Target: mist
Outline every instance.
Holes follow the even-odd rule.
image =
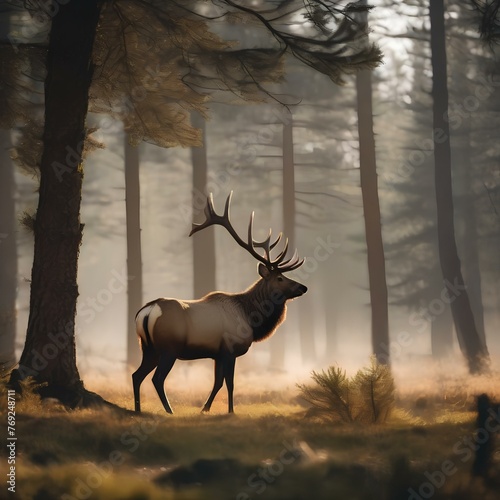
[[[0,323],[1,410],[9,416],[10,489],[23,484],[22,498],[136,498],[215,498],[251,499],[267,490],[268,498],[308,498],[314,487],[318,498],[372,498],[375,488],[386,500],[433,498],[496,498],[499,486],[495,432],[483,429],[499,417],[500,307],[500,186],[498,26],[494,2],[417,1],[412,3],[325,1],[185,2],[72,0],[46,2],[13,0],[0,8]]]

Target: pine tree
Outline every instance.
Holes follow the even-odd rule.
[[[347,376],[345,370],[338,366],[332,366],[320,372],[312,372],[313,384],[298,384],[300,395],[310,406],[307,415],[331,422],[342,422],[346,423],[359,422],[367,424],[384,423],[390,415],[395,403],[395,384],[389,367],[385,364],[378,363],[375,356],[372,356],[369,366],[362,368],[352,377]]]
[[[481,372],[486,368],[489,358],[486,346],[480,339],[475,322],[468,293],[465,286],[456,244],[453,203],[451,168],[450,128],[447,118],[448,110],[447,63],[445,39],[444,8],[443,0],[431,0],[430,5],[432,65],[433,73],[433,130],[441,136],[435,136],[434,147],[436,201],[437,205],[437,222],[439,257],[444,281],[449,294],[455,293],[456,298],[451,304],[452,314],[459,339],[471,373]]]

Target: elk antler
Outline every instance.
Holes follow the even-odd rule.
[[[253,239],[253,230],[254,212],[251,213],[248,229],[248,240],[246,242],[237,234],[230,221],[230,204],[233,192],[231,191],[226,201],[223,215],[220,215],[215,212],[212,192],[207,198],[207,204],[204,210],[206,221],[200,224],[193,223],[189,236],[207,227],[214,225],[220,225],[227,229],[227,230],[236,242],[270,270],[278,270],[281,272],[287,272],[298,268],[304,263],[304,259],[299,259],[297,249],[289,260],[284,260],[288,249],[288,239],[286,239],[283,248],[273,261],[270,254],[284,235],[280,232],[275,240],[271,242],[272,232],[271,228],[268,235],[263,241],[259,242]],[[265,257],[256,251],[256,247],[264,249]]]

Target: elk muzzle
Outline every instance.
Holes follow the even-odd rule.
[[[300,297],[301,296],[307,292],[308,288],[304,285],[300,283],[296,283],[292,289],[292,295],[291,293],[292,298]]]

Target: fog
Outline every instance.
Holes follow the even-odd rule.
[[[236,365],[240,380],[264,390],[293,385],[313,371],[337,364],[352,372],[367,363],[372,352],[372,328],[364,215],[375,208],[362,205],[360,182],[355,77],[348,76],[344,87],[336,86],[325,76],[288,61],[286,81],[274,87],[293,115],[294,214],[283,214],[284,107],[270,99],[267,103],[229,102],[211,104],[205,143],[208,165],[206,192],[213,192],[216,209],[221,210],[229,192],[234,191],[231,220],[241,234],[245,234],[249,214],[255,210],[254,237],[262,240],[271,226],[274,235],[285,230],[285,221],[293,215],[294,245],[306,262],[289,276],[308,286],[308,293],[289,304],[287,319],[271,340],[255,345]],[[398,379],[408,387],[420,384],[430,386],[444,377],[465,376],[466,366],[454,331],[448,357],[432,359],[431,326],[450,312],[435,250],[435,196],[432,183],[433,159],[428,143],[432,130],[429,90],[431,83],[427,23],[413,19],[422,38],[398,40],[386,35],[388,28],[382,9],[374,19],[374,39],[384,48],[385,64],[374,70],[372,83],[374,128],[377,151],[377,172],[389,299],[389,345],[383,347]],[[136,287],[135,276],[127,276],[123,123],[104,114],[90,114],[88,120],[93,139],[105,146],[86,156],[81,219],[85,226],[79,261],[79,293],[76,329],[78,367],[85,381],[110,377],[128,385],[127,348],[127,289]],[[467,280],[481,285],[468,287],[473,303],[481,305],[486,341],[493,367],[497,367],[500,354],[499,276],[498,169],[498,120],[491,107],[498,99],[498,82],[489,75],[493,55],[482,48],[476,37],[469,41],[468,71],[463,71],[459,46],[464,28],[449,25],[450,110],[462,109],[461,120],[452,122],[453,183],[458,246]],[[158,297],[194,299],[193,238],[188,237],[193,219],[201,221],[205,194],[193,190],[193,166],[190,148],[161,148],[144,142],[139,146],[143,304]],[[243,291],[257,279],[256,262],[219,227],[215,229],[216,289],[227,292]],[[30,232],[18,225],[16,235],[19,265],[18,276],[16,357],[23,349],[28,316],[33,240]],[[167,384],[172,387],[197,387],[206,383],[213,363],[206,361],[178,362]],[[37,178],[16,171],[16,213],[33,212],[37,204]],[[404,30],[405,10],[394,14],[393,30]],[[284,348],[284,363],[274,364],[271,353]],[[463,165],[463,134],[467,134],[469,163]],[[465,214],[470,214],[469,198],[474,198],[473,232]],[[441,285],[431,291],[429,283],[435,277]]]

